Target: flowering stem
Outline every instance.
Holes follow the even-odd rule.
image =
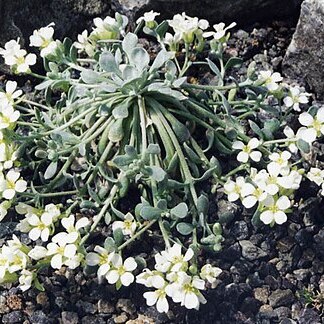
[[[294,142],[298,141],[298,138],[284,138],[286,139],[282,139],[272,140],[266,141],[262,144],[265,145],[270,145],[278,143]]]
[[[29,72],[26,74],[30,74],[29,75],[43,80],[47,78],[46,77],[42,75],[37,74],[33,72]]]
[[[237,84],[233,84],[222,86],[209,86],[205,85],[191,84],[187,83],[183,85],[183,88],[189,88],[201,90],[208,90],[212,91],[219,90],[229,90],[244,87],[250,85],[250,82],[244,81],[244,82]]]
[[[45,109],[46,110],[50,110],[50,108],[46,106],[33,101],[29,100],[23,98],[21,101],[27,104],[31,104],[30,105]]]
[[[165,227],[164,227],[162,218],[161,217],[158,221],[159,227],[163,237],[166,247],[169,248],[171,247],[169,240],[169,237],[167,232],[166,231]]]
[[[147,143],[146,123],[146,118],[145,103],[144,98],[139,96],[138,99],[138,105],[139,109],[140,121],[142,136],[142,145],[141,149],[142,153],[142,157],[144,158],[146,153]]]
[[[236,168],[232,170],[224,176],[221,178],[225,178],[226,179],[240,171],[247,169],[249,166],[246,164],[242,164]]]
[[[42,193],[36,194],[40,197],[56,197],[60,196],[69,195],[77,194],[78,192],[78,190],[75,190],[71,191],[56,192],[46,193]],[[25,196],[35,196],[35,194],[33,193],[23,192],[25,193],[20,193],[20,195]]]
[[[137,232],[129,239],[118,247],[118,251],[121,251],[132,242],[141,235],[154,224],[158,221],[155,219],[148,222],[148,223]]]

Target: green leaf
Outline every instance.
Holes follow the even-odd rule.
[[[183,235],[188,235],[192,233],[194,229],[194,226],[192,224],[188,223],[180,222],[182,223],[178,223],[176,226],[178,232]]]
[[[149,64],[150,60],[149,54],[147,52],[144,48],[136,47],[131,52],[130,58],[129,58],[131,63],[135,65],[138,70],[141,71],[146,68]]]
[[[121,228],[117,228],[113,233],[114,240],[117,247],[121,245],[122,244],[124,240],[124,236]]]
[[[250,120],[249,121],[250,126],[254,133],[260,137],[262,140],[264,137],[262,130],[260,128],[254,121]]]
[[[185,218],[187,216],[188,212],[188,205],[187,207],[186,203],[182,202],[170,210],[172,216],[176,217],[177,218]]]
[[[305,141],[301,139],[300,138],[297,142],[297,144],[296,144],[299,149],[303,152],[307,154],[308,153],[310,153],[310,147],[309,143],[308,143]]]
[[[197,204],[197,210],[198,214],[203,214],[205,216],[207,215],[209,207],[209,200],[206,195],[202,194],[198,197]]]
[[[34,287],[38,290],[43,292],[44,290],[45,292],[45,289],[43,285],[43,284],[40,283],[37,277],[35,277],[33,283],[34,283]]]
[[[149,206],[144,206],[141,208],[140,215],[141,217],[146,220],[152,220],[160,218],[161,214],[162,214],[163,210],[159,209],[160,208]]]
[[[216,65],[216,64],[211,61],[211,60],[207,58],[208,59],[206,59],[211,70],[211,71],[215,73],[218,78],[219,82],[218,81],[219,85],[223,85],[223,83],[222,76],[220,71]]]
[[[44,177],[46,180],[49,179],[50,179],[56,174],[57,170],[57,162],[54,162],[54,161],[50,163],[47,168],[45,172]]]
[[[225,70],[226,70],[233,67],[240,67],[242,65],[243,61],[241,58],[235,57],[231,57],[227,62],[225,65]]]
[[[169,25],[167,21],[165,20],[159,24],[156,28],[155,30],[156,32],[160,37],[160,38],[164,38],[165,35],[169,27]]]
[[[117,249],[116,244],[113,238],[111,237],[107,237],[104,242],[104,247],[108,252],[112,252],[116,250]]]

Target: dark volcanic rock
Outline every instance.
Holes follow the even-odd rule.
[[[287,306],[292,304],[294,300],[294,296],[291,290],[289,289],[284,290],[278,289],[277,289],[269,296],[269,300],[270,306],[275,307],[283,306]]]
[[[256,246],[254,244],[247,240],[243,240],[239,242],[241,246],[242,250],[242,254],[244,258],[250,261],[256,260],[267,256],[267,253],[263,251],[263,250]]]

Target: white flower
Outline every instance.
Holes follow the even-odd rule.
[[[124,286],[129,286],[134,280],[134,276],[131,272],[136,269],[137,265],[136,261],[131,257],[127,258],[123,263],[122,257],[120,255],[116,254],[117,255],[114,255],[111,261],[112,265],[112,269],[108,271],[107,275],[106,276],[107,281],[111,284],[115,284],[119,281]]]
[[[25,232],[29,231],[28,235],[31,240],[35,241],[39,239],[40,237],[43,242],[47,242],[53,226],[53,218],[50,214],[46,213],[44,213],[40,216],[39,216],[35,214],[27,214],[25,220],[21,221],[20,231]]]
[[[0,49],[0,53],[3,57],[5,61],[5,65],[6,64],[12,67],[19,73],[25,73],[29,71],[29,66],[34,65],[36,62],[36,55],[34,54],[27,54],[26,50],[21,49],[19,43],[18,44],[19,38],[18,41],[12,40],[6,43],[4,49]]]
[[[39,246],[36,245],[33,249],[29,251],[28,256],[34,260],[39,260],[45,258],[47,254],[47,249],[45,247]]]
[[[137,283],[145,285],[147,287],[162,287],[165,281],[162,273],[158,271],[152,271],[146,268],[146,269],[142,270],[144,271],[138,275],[137,274],[136,281]]]
[[[310,94],[305,92],[301,92],[301,89],[297,86],[293,87],[292,86],[289,90],[289,95],[284,98],[283,101],[286,107],[290,108],[291,106],[296,111],[301,111],[299,104],[304,104],[308,103],[308,96],[312,96]]]
[[[30,46],[38,47],[42,50],[41,51],[40,53],[41,57],[45,57],[51,54],[55,51],[57,47],[57,43],[53,40],[54,31],[53,27],[54,23],[52,23],[48,25],[48,26],[40,28],[39,30],[34,30],[33,34],[30,38]]]
[[[235,182],[229,179],[228,180],[224,185],[224,190],[228,197],[228,200],[232,202],[237,200],[241,197],[249,196],[250,195],[254,192],[255,188],[252,184],[246,182],[244,178],[240,176],[236,178]]]
[[[18,119],[20,115],[19,111],[15,111],[13,107],[11,105],[7,104],[8,105],[3,106],[0,111],[0,129],[4,129],[6,128],[13,127],[14,124]]]
[[[247,194],[243,197],[242,202],[243,206],[247,208],[251,208],[258,202],[262,202],[266,199],[268,195],[262,188],[258,187],[254,187],[254,188],[253,192],[252,190]]]
[[[27,290],[31,287],[34,277],[34,273],[28,270],[25,269],[21,271],[19,279],[19,287],[22,291],[26,291]]]
[[[266,86],[269,91],[275,91],[279,89],[279,87],[278,83],[282,81],[283,79],[280,74],[280,73],[277,72],[273,73],[270,71],[261,71],[260,70],[258,79]]]
[[[16,90],[17,86],[17,82],[8,80],[5,87],[5,92],[0,92],[0,105],[3,106],[10,105],[14,105],[14,101],[20,96],[22,95],[22,90]],[[0,109],[1,111],[1,107]]]
[[[85,51],[86,52],[88,56],[92,57],[94,55],[95,51],[95,47],[91,42],[91,41],[88,36],[88,31],[86,30],[85,29],[82,33],[77,36],[78,42],[73,43],[80,53],[81,52]]]
[[[119,15],[120,19],[115,19],[111,17],[108,16],[104,19],[98,18],[94,18],[93,22],[96,27],[91,34],[90,37],[94,39],[95,40],[118,39],[120,35],[125,33],[124,29],[126,26],[128,22],[128,18],[125,16],[120,15],[116,12],[116,16]]]
[[[216,267],[214,267],[210,264],[205,264],[201,269],[200,273],[200,277],[204,280],[207,280],[211,285],[212,283],[212,288],[214,288],[217,280],[217,278],[222,272],[222,270],[220,268]]]
[[[179,34],[184,41],[184,42],[189,43],[193,42],[194,38],[194,34],[200,29],[203,30],[207,28],[208,28],[209,24],[207,20],[202,19],[200,20],[196,17],[193,18],[188,16],[184,13],[180,14],[175,14],[172,20],[168,20],[170,27],[172,27],[176,34]]]
[[[321,186],[323,184],[324,180],[324,170],[320,170],[322,169],[312,167],[309,172],[308,172],[306,176],[309,180],[314,182],[319,186]]]
[[[259,162],[262,156],[262,153],[258,151],[254,151],[254,149],[258,148],[260,146],[260,142],[257,138],[252,138],[248,143],[247,145],[240,141],[235,141],[232,146],[232,148],[237,150],[241,150],[237,156],[237,160],[244,163],[248,162],[249,158],[256,162]]]
[[[155,255],[155,259],[156,263],[155,267],[157,271],[165,272],[169,271],[174,272],[183,271],[187,270],[188,266],[188,262],[194,255],[193,251],[190,247],[183,256],[181,250],[182,248],[180,244],[176,243],[173,246],[162,252]]]
[[[268,166],[268,170],[278,169],[280,174],[286,174],[289,172],[289,168],[288,164],[289,160],[291,157],[291,153],[287,151],[284,151],[279,153],[275,152],[269,155],[269,158],[271,161]]]
[[[141,21],[145,21],[147,23],[154,22],[155,18],[155,17],[160,15],[160,13],[155,12],[154,13],[152,9],[150,12],[148,12],[144,13],[143,17],[138,18],[136,22],[138,25]]]
[[[288,146],[288,149],[293,153],[297,153],[298,151],[298,150],[295,139],[297,138],[297,133],[296,136],[294,132],[289,126],[285,126],[283,132],[288,139],[294,139],[293,141],[289,141],[287,142]]]
[[[27,188],[27,182],[21,179],[20,177],[20,173],[16,171],[12,170],[10,170],[6,175],[6,177],[2,177],[2,179],[0,179],[0,192],[2,192],[2,197],[6,199],[10,200],[15,196],[16,192],[20,192],[18,193],[24,192]]]
[[[286,189],[290,189],[295,190],[299,189],[301,181],[302,181],[302,177],[301,173],[295,170],[293,170],[288,174],[278,178],[278,183],[282,188]]]
[[[165,35],[163,42],[169,46],[171,50],[176,51],[177,47],[177,46],[181,40],[181,34],[175,33],[173,36],[172,34],[167,32]]]
[[[173,301],[181,303],[181,306],[185,306],[188,309],[199,309],[200,303],[205,304],[206,300],[201,293],[200,290],[203,290],[205,287],[205,282],[197,276],[192,277],[188,275],[184,272],[179,272],[178,275],[180,284],[174,284],[166,286],[166,291],[168,296],[172,297]]]
[[[62,219],[61,222],[62,226],[67,230],[68,234],[70,237],[69,241],[71,242],[75,242],[79,237],[80,233],[79,232],[80,229],[85,227],[89,225],[90,221],[85,217],[83,217],[80,219],[75,223],[75,219],[74,215],[69,215],[71,216]]]
[[[98,278],[105,277],[110,269],[111,267],[111,261],[115,254],[114,252],[109,252],[105,249],[99,246],[96,246],[94,250],[94,251],[98,253],[91,252],[87,254],[86,259],[86,263],[90,266],[95,266],[99,265],[98,271],[97,272]]]
[[[7,214],[8,209],[11,207],[11,202],[9,201],[4,201],[0,203],[0,221],[2,221]]]
[[[123,235],[127,235],[131,236],[135,233],[137,225],[136,226],[136,222],[133,216],[129,213],[128,212],[125,216],[125,220],[123,221],[117,221],[113,222],[112,226],[112,230],[115,231],[120,228],[122,231]]]
[[[213,25],[213,27],[215,30],[215,32],[207,32],[203,33],[203,37],[205,37],[207,38],[212,36],[214,39],[218,41],[222,39],[226,34],[227,30],[228,30],[236,26],[236,23],[234,22],[229,25],[230,26],[225,27],[225,25],[222,21],[221,23]]]
[[[52,238],[52,242],[47,245],[47,255],[52,257],[51,258],[51,264],[52,268],[56,269],[60,269],[61,268],[63,264],[68,265],[69,260],[74,259],[77,255],[77,248],[75,244],[70,244],[68,234],[63,232],[57,234]],[[78,265],[77,263],[75,267]]]
[[[287,221],[287,216],[285,212],[286,210],[290,208],[291,204],[290,199],[286,196],[281,196],[278,200],[274,201],[276,200],[271,196],[268,196],[266,200],[264,201],[264,205],[266,208],[266,210],[262,212],[260,216],[260,220],[264,223],[268,225],[269,224],[273,225],[274,223],[281,224],[282,224]]]
[[[280,178],[279,174],[281,170],[278,168],[273,168],[269,167],[269,163],[267,166],[267,170],[263,169],[261,170],[256,174],[255,174],[253,178],[253,182],[256,183],[259,188],[270,195],[274,195],[278,193],[280,188],[279,189],[279,184],[278,182]]]
[[[298,119],[301,125],[305,126],[307,127],[303,127],[299,128],[300,138],[309,143],[312,143],[318,137],[324,134],[324,106],[317,111],[317,113],[315,117],[314,117],[310,114],[308,112],[304,112],[300,114]]]
[[[146,302],[148,306],[152,306],[156,304],[156,309],[157,307],[158,312],[163,313],[163,312],[167,313],[169,309],[169,305],[166,296],[167,295],[165,290],[166,284],[166,283],[162,277],[163,281],[157,282],[153,282],[153,287],[157,289],[155,291],[145,292],[143,295],[146,300]]]

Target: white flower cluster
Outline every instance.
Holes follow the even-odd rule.
[[[136,282],[144,285],[149,288],[153,288],[155,290],[146,292],[143,295],[146,300],[148,306],[156,305],[158,312],[168,312],[169,308],[167,297],[170,297],[175,303],[179,303],[189,309],[199,309],[200,304],[207,303],[200,290],[204,290],[206,281],[215,286],[216,282],[216,278],[222,271],[218,268],[207,264],[201,269],[200,276],[196,275],[192,275],[188,273],[189,266],[189,262],[195,254],[190,247],[184,255],[181,252],[181,245],[176,243],[171,247],[164,251],[155,255],[155,270],[144,269],[143,272],[136,277]]]
[[[14,72],[21,73],[26,73],[30,71],[30,66],[34,65],[36,62],[36,55],[34,54],[27,54],[26,50],[20,48],[19,39],[17,41],[15,40],[11,40],[5,44],[4,48],[0,48],[0,54],[3,58],[5,62],[6,65],[10,66],[13,70]]]
[[[46,57],[50,55],[54,54],[58,46],[58,42],[57,42],[53,40],[54,30],[53,25],[54,27],[54,23],[52,23],[48,25],[48,26],[40,28],[39,30],[34,30],[33,35],[30,36],[30,46],[37,47],[41,50],[40,52],[40,56],[42,57]]]
[[[96,47],[97,41],[104,41],[115,40],[119,39],[121,35],[125,35],[125,29],[128,23],[128,19],[126,16],[116,13],[114,18],[108,16],[104,19],[97,17],[92,20],[95,26],[90,34],[85,30],[80,34],[78,36],[78,42],[75,42],[75,46],[80,52],[84,52],[91,57],[94,55]]]
[[[103,278],[107,280],[109,284],[116,284],[117,289],[122,286],[129,286],[134,280],[134,275],[131,273],[137,268],[137,264],[134,258],[130,257],[123,261],[122,256],[113,251],[109,251],[101,246],[96,246],[93,252],[88,253],[86,257],[86,263],[90,266],[99,266],[97,273],[99,281]]]
[[[29,248],[21,243],[17,237],[13,234],[13,239],[6,242],[6,245],[3,245],[0,250],[0,283],[11,282],[15,280],[20,272],[19,282],[20,284],[20,289],[24,291],[30,288],[33,281],[35,277],[35,274],[27,269],[31,261],[31,258],[29,254]]]
[[[306,175],[306,176],[310,181],[314,182],[317,186],[321,186],[321,193],[324,197],[324,170],[322,170],[318,168],[312,167]]]
[[[18,230],[24,233],[29,233],[28,235],[31,240],[35,241],[40,238],[43,242],[47,242],[50,236],[54,231],[54,226],[61,214],[59,206],[51,204],[45,206],[44,211],[25,204],[19,203],[16,207],[16,212],[26,217],[22,220],[21,220],[17,227]]]
[[[35,246],[30,252],[30,256],[35,260],[48,259],[53,269],[59,269],[64,265],[68,266],[69,268],[74,269],[79,266],[83,258],[83,254],[79,253],[78,248],[80,240],[80,229],[85,227],[89,224],[89,220],[85,217],[82,218],[75,222],[75,216],[64,217],[61,213],[59,206],[52,204],[46,205],[44,210],[37,209],[28,205],[20,203],[16,208],[16,211],[20,214],[24,214],[26,218],[19,222],[17,227],[21,232],[28,233],[30,239],[34,241],[38,240],[39,238],[44,242],[48,242],[49,238],[54,232],[57,221],[61,218],[61,225],[67,232],[61,232],[53,236],[50,243],[47,244],[46,248],[42,246]]]
[[[276,223],[281,224],[287,220],[287,213],[292,205],[292,202],[289,198],[300,186],[302,179],[302,174],[303,170],[298,170],[290,166],[289,161],[291,157],[291,153],[287,151],[277,153],[273,153],[269,155],[270,162],[265,169],[259,171],[252,167],[250,173],[248,180],[241,176],[237,177],[235,181],[229,179],[224,185],[225,192],[228,196],[228,201],[235,201],[239,199],[246,208],[251,208],[258,204],[258,209],[261,213],[260,218],[263,223],[272,225]]]

